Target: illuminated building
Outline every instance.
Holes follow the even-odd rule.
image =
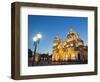
[[[70,29],[68,33],[67,34],[66,38],[63,40],[62,41],[58,35],[56,35],[53,42],[52,57],[52,61],[80,61],[78,60],[83,61],[87,61],[87,59],[88,49],[86,45],[84,45],[84,43],[82,39],[80,38],[78,34],[71,29]]]

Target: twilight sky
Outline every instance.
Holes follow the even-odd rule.
[[[66,38],[66,34],[67,34],[70,28],[72,28],[75,32],[79,34],[80,38],[84,41],[85,44],[89,42],[87,42],[88,40],[88,18],[86,17],[75,17],[59,16],[44,16],[32,15],[28,15],[28,48],[32,50],[34,50],[33,41],[32,39],[34,35],[35,37],[35,35],[40,32],[42,35],[42,40],[41,38],[39,45],[38,43],[37,52],[42,53],[48,53],[48,51],[51,55],[52,51],[52,48],[53,40],[56,35],[59,35],[60,38],[64,40]]]

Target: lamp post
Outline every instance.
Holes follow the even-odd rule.
[[[36,56],[37,45],[39,44],[41,37],[42,39],[42,34],[41,33],[37,33],[33,38],[34,46],[34,57],[36,60],[35,54]]]

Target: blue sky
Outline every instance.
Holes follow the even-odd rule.
[[[34,48],[32,38],[34,36],[38,33],[40,32],[42,34],[42,38],[39,44],[38,43],[37,52],[42,53],[52,53],[52,48],[53,40],[56,35],[60,35],[58,36],[62,39],[65,39],[68,31],[69,31],[70,28],[72,28],[75,32],[79,34],[80,37],[85,43],[86,44],[88,40],[87,41],[88,37],[88,18],[86,17],[75,17],[59,16],[44,16],[32,15],[28,15],[28,49],[29,47],[32,51]]]

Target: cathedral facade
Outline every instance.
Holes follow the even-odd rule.
[[[53,43],[52,57],[52,61],[62,61],[60,62],[65,61],[80,61],[78,60],[83,61],[87,61],[88,55],[87,57],[88,53],[88,49],[86,45],[84,45],[84,41],[82,40],[78,34],[71,29],[70,29],[66,36],[67,37],[63,40],[62,41],[58,35],[56,36],[55,37]]]

